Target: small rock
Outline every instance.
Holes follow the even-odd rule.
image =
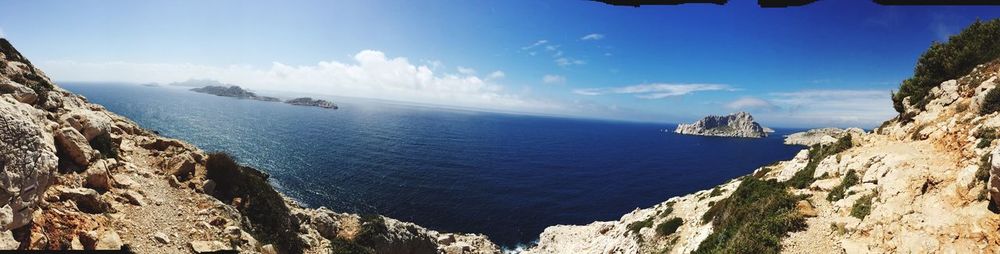
[[[108,191],[111,187],[111,181],[106,167],[108,163],[112,163],[107,160],[101,160],[96,162],[87,168],[85,172],[85,181],[84,186],[87,187],[102,191]]]
[[[146,204],[143,195],[134,190],[127,190],[127,191],[123,193],[123,196],[128,199],[129,203],[139,206],[145,206]]]
[[[153,239],[160,243],[165,244],[169,244],[170,242],[170,240],[167,235],[161,232],[157,232],[153,234]]]
[[[20,244],[18,241],[13,238],[13,236],[12,231],[8,230],[3,230],[5,231],[0,231],[0,249],[5,250],[13,250],[17,248]]]
[[[260,249],[261,254],[276,254],[278,253],[276,248],[272,244],[269,244],[262,246]]]
[[[116,174],[118,175],[112,175],[112,179],[114,183],[114,186],[120,188],[130,188],[138,186],[138,183],[137,183],[130,177],[126,175],[120,174]]]
[[[817,216],[817,212],[813,206],[806,200],[801,200],[796,203],[796,208],[799,212],[801,214],[806,217],[813,217]]]
[[[96,243],[95,248],[97,250],[120,250],[124,244],[117,233],[113,231],[107,231],[99,237]]]
[[[189,243],[191,247],[195,253],[205,253],[225,251],[232,251],[231,247],[221,242],[217,241],[193,241]]]
[[[455,238],[452,234],[444,234],[439,236],[438,235],[437,242],[441,245],[449,245],[455,242],[456,239]]]

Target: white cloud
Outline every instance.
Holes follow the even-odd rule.
[[[461,67],[463,66],[459,66],[458,65],[457,70],[460,74],[469,75],[474,75],[476,74],[476,70],[471,68]]]
[[[566,82],[566,78],[564,76],[548,74],[544,75],[542,79],[543,83],[548,84],[563,84]]]
[[[540,40],[528,46],[523,47],[520,49],[525,50],[526,50],[539,46],[543,45],[549,42],[546,40]]]
[[[487,76],[487,80],[491,80],[500,79],[505,77],[505,73],[503,71],[499,71],[499,70],[491,73]]]
[[[655,83],[653,84],[644,84],[621,87],[601,88],[596,88],[574,89],[573,93],[590,96],[610,94],[634,94],[637,98],[648,99],[659,99],[676,96],[679,96],[702,91],[719,91],[723,90],[730,91],[735,91],[727,85],[721,84],[677,84]]]
[[[564,67],[574,65],[582,65],[586,63],[586,62],[581,60],[564,57],[559,57],[561,58],[557,58],[553,61],[559,66]]]
[[[889,90],[844,90],[806,90],[791,92],[771,93],[769,101],[784,110],[773,112],[763,116],[767,119],[787,123],[786,125],[851,127],[873,127],[897,114],[892,108]]]
[[[766,100],[754,97],[742,97],[726,104],[725,107],[734,110],[738,110],[742,111],[746,110],[750,111],[755,110],[771,111],[779,109],[779,107],[770,102]]]
[[[584,36],[579,39],[582,40],[600,40],[604,38],[605,36],[602,34],[593,33]]]
[[[494,83],[492,79],[504,76],[503,72],[494,72],[484,78],[473,75],[460,75],[434,72],[428,65],[415,65],[403,57],[389,58],[381,51],[365,50],[355,54],[351,62],[323,61],[313,65],[293,66],[275,62],[268,67],[259,67],[247,65],[214,66],[191,64],[111,62],[42,61],[38,64],[54,79],[62,81],[82,81],[105,82],[110,81],[140,83],[151,82],[167,83],[196,78],[206,78],[239,85],[252,89],[273,90],[381,99],[442,105],[524,112],[556,113],[565,111],[561,104],[528,98],[523,94],[509,92],[503,85]]]

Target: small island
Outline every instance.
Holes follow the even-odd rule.
[[[709,136],[733,137],[754,138],[762,138],[768,135],[764,127],[754,121],[752,116],[746,112],[738,112],[725,116],[708,116],[692,124],[679,124],[674,132],[679,134]]]
[[[189,90],[196,92],[203,93],[226,97],[230,97],[242,99],[248,99],[264,101],[280,101],[280,99],[274,97],[264,96],[259,96],[254,93],[244,89],[238,86],[233,85],[229,86],[207,86],[199,88],[194,88]]]
[[[301,97],[285,101],[285,103],[293,105],[306,106],[312,106],[331,109],[338,109],[338,106],[332,102],[320,99],[313,99],[309,97]]]

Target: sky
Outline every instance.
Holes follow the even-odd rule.
[[[900,81],[911,75],[917,57],[934,41],[943,41],[977,19],[1000,18],[1000,7],[948,7],[880,6],[864,1],[819,1],[806,6],[781,9],[762,9],[753,1],[730,1],[728,5],[694,4],[667,6],[621,7],[583,0],[409,1],[115,1],[0,0],[0,33],[57,82],[97,82],[166,83],[195,79],[212,79],[260,91],[284,91],[377,99],[504,112],[666,123],[691,122],[706,115],[748,111],[765,127],[874,127],[895,115],[888,96]]]

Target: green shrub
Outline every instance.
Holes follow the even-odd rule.
[[[991,162],[991,154],[988,153],[981,156],[979,166],[975,174],[976,181],[971,182],[969,188],[971,188],[979,182],[983,183],[985,187],[981,190],[977,197],[977,200],[984,200],[987,198],[988,190],[988,183],[990,176],[990,171],[992,167]]]
[[[239,165],[227,153],[210,153],[206,162],[207,178],[216,182],[214,197],[227,203],[239,197],[239,204],[234,204],[241,214],[249,220],[251,229],[257,238],[265,242],[274,243],[284,253],[298,253],[302,252],[304,244],[296,233],[299,229],[298,224],[292,221],[293,217],[281,196],[267,181],[268,175],[252,168]]]
[[[658,217],[665,217],[669,215],[673,212],[674,209],[673,208],[674,203],[673,202],[669,202],[665,204],[666,208],[665,209],[660,211],[658,215],[660,216]]]
[[[828,195],[827,198],[828,201],[836,201],[842,199],[845,195],[845,190],[853,186],[860,182],[860,179],[853,169],[849,170],[838,186],[834,187]]]
[[[979,148],[984,148],[990,146],[993,140],[997,139],[997,133],[995,128],[982,127],[972,135],[979,140],[976,147]]]
[[[863,219],[871,213],[872,207],[872,203],[874,196],[873,194],[869,194],[861,197],[856,201],[851,210],[850,215],[859,219]]]
[[[626,228],[634,234],[636,234],[643,228],[651,227],[653,224],[652,218],[648,218],[648,219],[631,223]]]
[[[745,179],[735,191],[728,197],[721,200],[711,207],[703,219],[711,220],[715,230],[703,241],[694,253],[780,253],[782,238],[789,232],[801,230],[805,228],[805,219],[796,211],[795,204],[800,198],[788,193],[785,185],[774,180],[762,180],[750,177]]]
[[[788,186],[801,189],[801,188],[805,188],[812,184],[816,179],[812,176],[815,174],[815,170],[819,163],[828,156],[839,153],[852,147],[853,144],[851,135],[845,135],[832,144],[823,146],[825,145],[818,144],[809,148],[809,161],[805,167],[794,174],[790,179],[785,182]]]
[[[892,95],[893,104],[896,111],[900,113],[904,112],[903,105],[903,99],[909,97],[912,104],[921,109],[932,99],[926,96],[932,88],[947,80],[957,78],[968,73],[979,64],[983,64],[1000,57],[1000,18],[984,22],[977,21],[956,35],[950,37],[948,41],[944,43],[934,42],[927,51],[922,54],[918,60],[912,77],[903,81],[900,86],[899,91]]]
[[[662,236],[666,236],[672,234],[683,224],[683,220],[676,217],[663,222],[656,226],[656,231],[658,235]]]
[[[995,112],[1000,111],[1000,90],[995,88],[989,90],[986,95],[980,108],[980,115],[987,115]]]
[[[722,193],[719,187],[715,187],[711,192],[709,196],[709,197],[713,197],[721,195]]]
[[[108,132],[102,132],[102,133],[94,137],[89,143],[91,147],[100,152],[101,156],[105,158],[111,158],[118,159],[118,144],[115,143]]]

